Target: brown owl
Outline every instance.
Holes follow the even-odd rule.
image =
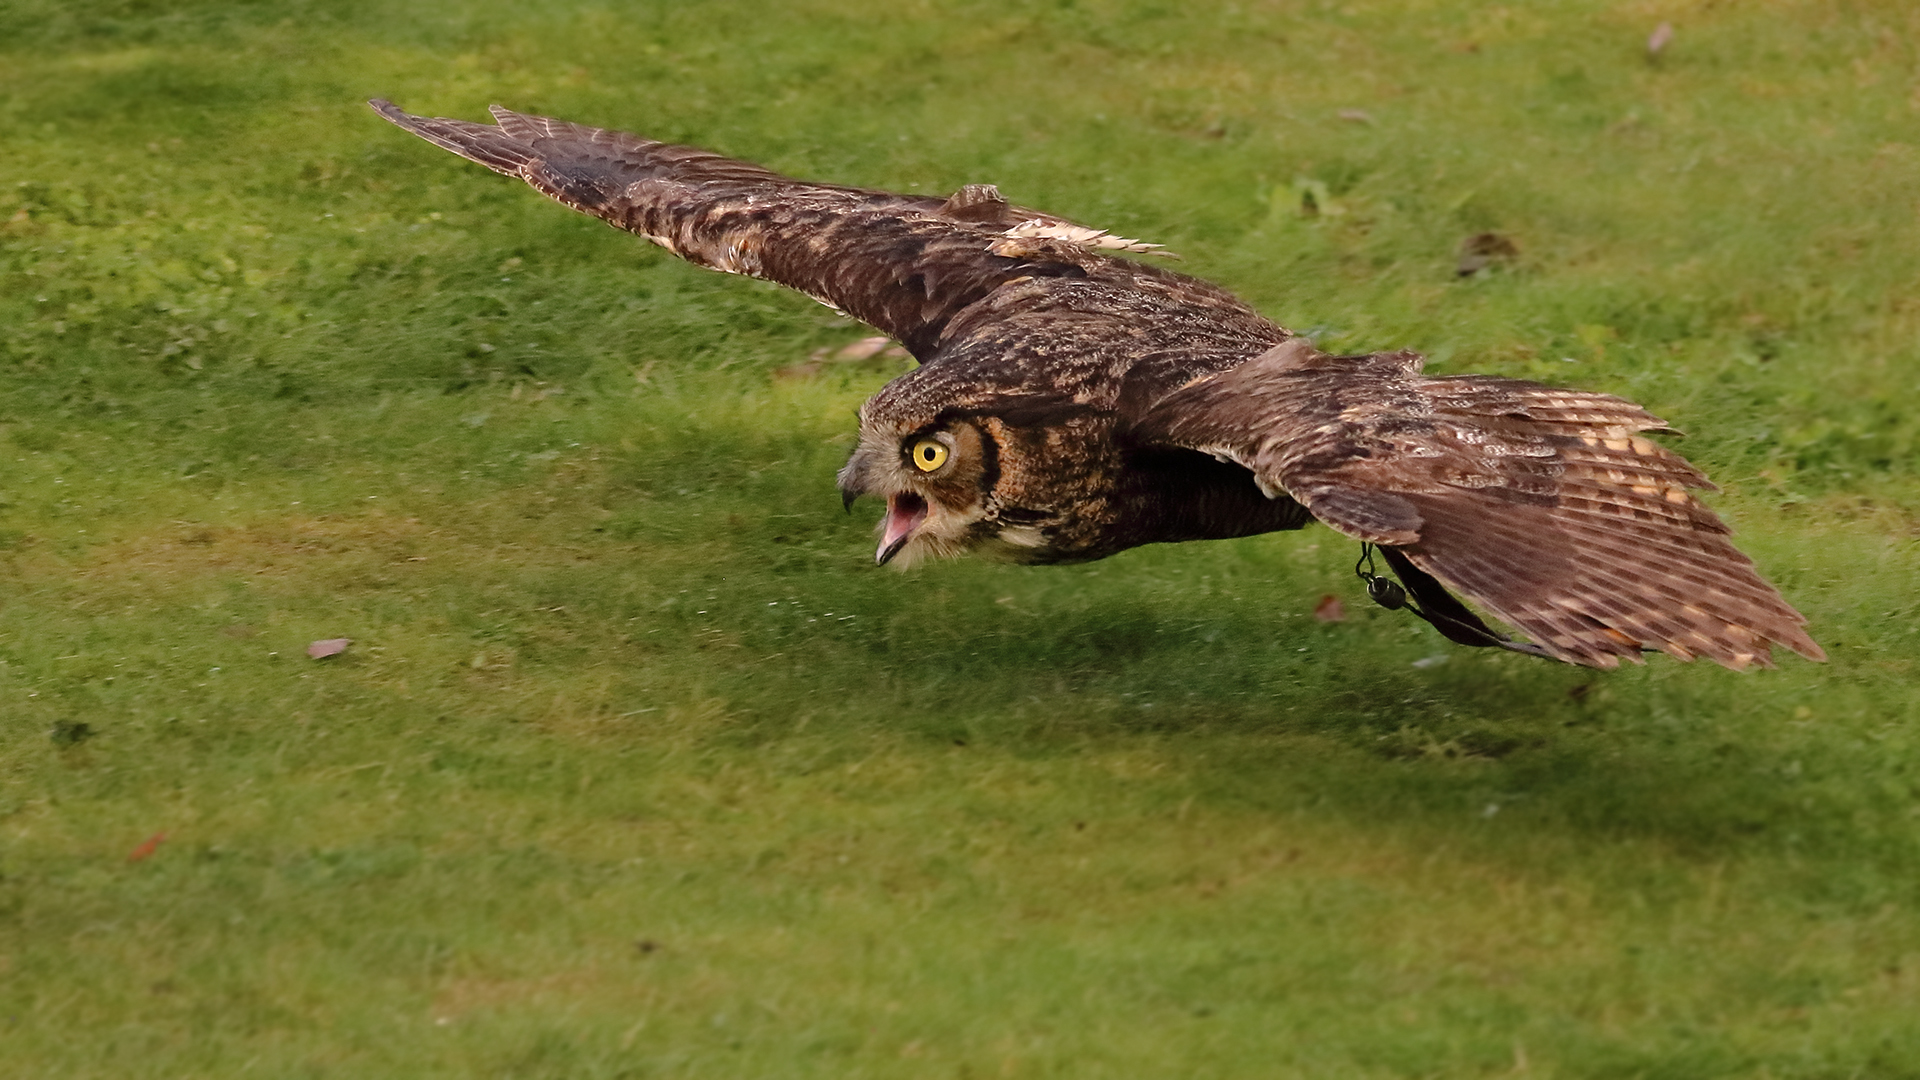
[[[970,185],[943,199],[802,182],[710,152],[493,108],[496,125],[417,117],[379,99],[370,104],[395,125],[706,267],[778,281],[897,338],[920,363],[862,405],[858,445],[838,478],[847,503],[866,494],[887,500],[876,560],[899,563],[982,548],[1032,563],[1091,561],[1140,544],[1235,537],[1302,527],[1314,519],[1362,543],[1362,573],[1375,600],[1412,609],[1457,643],[1493,645],[1600,668],[1657,648],[1685,661],[1702,655],[1733,669],[1770,664],[1774,644],[1822,660],[1799,615],[1727,540],[1728,528],[1691,493],[1712,486],[1700,471],[1641,432],[1665,430],[1659,418],[1617,397],[1489,376],[1423,377],[1417,353],[1330,356],[1217,287],[1117,253],[1150,251],[1151,246],[1009,204],[992,185]],[[1515,642],[1484,624],[1451,589],[1531,638]],[[1371,573],[1375,550],[1405,586]]]

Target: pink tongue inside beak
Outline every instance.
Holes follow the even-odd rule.
[[[896,493],[889,497],[888,512],[884,522],[884,531],[876,553],[876,563],[884,565],[897,554],[927,517],[928,508],[924,499],[912,493]]]

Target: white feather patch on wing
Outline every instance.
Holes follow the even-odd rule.
[[[1162,253],[1162,245],[1114,235],[1108,232],[1064,221],[1044,218],[1034,218],[1019,223],[1006,230],[1002,235],[1015,238],[1037,238],[1058,240],[1089,249],[1126,251],[1140,253]]]
[[[1046,541],[1044,534],[1039,528],[1031,526],[1008,526],[1002,528],[998,534],[998,538],[1005,543],[1019,547],[1036,548],[1043,546]]]
[[[763,276],[763,267],[759,252],[754,247],[750,241],[743,238],[730,242],[714,262],[714,267],[724,272],[759,278]]]

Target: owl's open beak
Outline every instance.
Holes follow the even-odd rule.
[[[902,492],[892,494],[889,498],[883,533],[876,554],[876,564],[885,565],[904,547],[915,531],[926,519],[929,507],[922,497],[912,493]]]

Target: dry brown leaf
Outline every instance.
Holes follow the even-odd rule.
[[[1461,244],[1461,253],[1457,268],[1458,277],[1468,277],[1496,262],[1511,260],[1519,255],[1519,249],[1511,238],[1498,233],[1486,232],[1467,237]]]
[[[142,861],[152,856],[167,838],[167,832],[157,832],[144,841],[131,851],[127,857],[129,863]]]
[[[1339,598],[1332,594],[1325,594],[1314,607],[1312,614],[1317,621],[1327,623],[1345,622],[1346,616],[1344,606]]]

